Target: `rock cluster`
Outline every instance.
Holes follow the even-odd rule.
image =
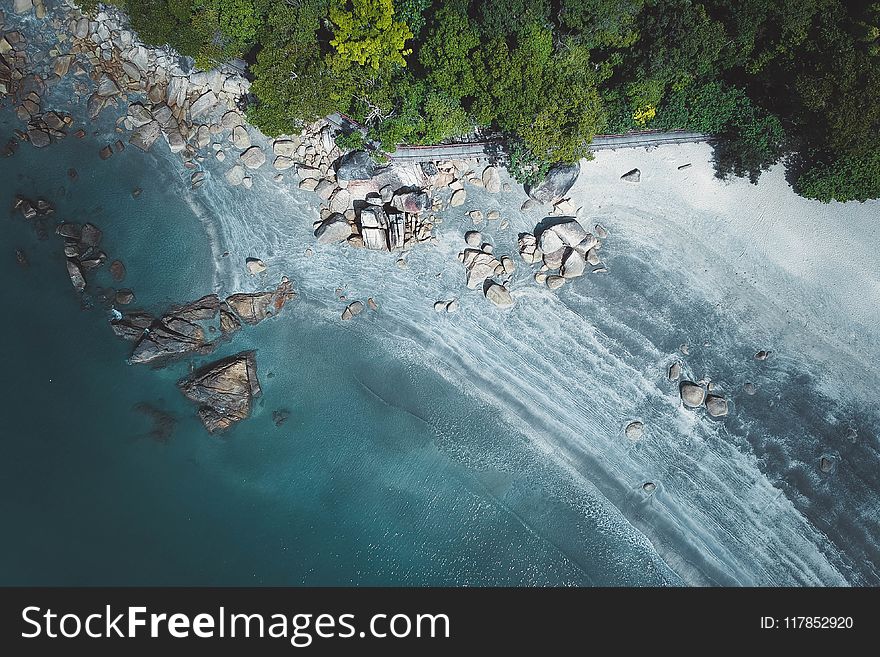
[[[225,430],[250,415],[253,399],[262,393],[257,374],[255,351],[246,351],[206,365],[178,382],[178,387],[187,398],[199,405],[198,414],[205,427],[212,433]]]
[[[276,314],[295,296],[290,281],[285,277],[276,289],[264,292],[234,294],[222,300],[216,295],[212,294],[182,306],[174,307],[157,319],[142,311],[120,312],[117,318],[111,320],[111,327],[118,337],[135,342],[129,361],[136,364],[155,363],[162,364],[174,358],[193,353],[203,354],[212,352],[221,341],[241,328],[242,323],[252,325]]]
[[[679,384],[679,392],[681,400],[684,406],[688,408],[697,408],[705,405],[706,410],[711,417],[723,417],[727,415],[729,410],[728,402],[726,398],[716,392],[710,393],[709,390],[712,389],[712,384],[708,384],[704,381],[696,382],[685,380]]]
[[[524,233],[519,235],[518,244],[520,255],[527,264],[531,265],[541,263],[541,267],[534,277],[537,282],[544,283],[551,289],[559,289],[566,281],[582,276],[590,265],[595,272],[603,268],[598,252],[602,244],[595,234],[587,232],[575,217],[549,217],[538,225],[534,234]]]
[[[484,242],[482,234],[476,231],[468,231],[465,236],[465,241],[468,247],[459,253],[458,257],[466,269],[466,283],[468,288],[473,289],[482,288],[485,296],[491,303],[502,308],[509,308],[514,304],[514,300],[508,288],[514,270],[513,261],[509,256],[504,256],[499,260],[494,254],[494,250],[491,244]],[[455,306],[453,311],[458,309],[458,304],[453,299]],[[445,305],[444,309],[450,311],[449,305]],[[494,280],[497,276],[502,282]]]

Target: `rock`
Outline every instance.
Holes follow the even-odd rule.
[[[483,252],[472,249],[465,250],[464,262],[467,274],[467,287],[471,289],[476,289],[482,285],[485,280],[495,275],[496,269],[500,266],[500,262],[491,255]]]
[[[390,185],[384,185],[379,191],[380,196],[384,204],[385,203],[390,203],[392,199],[394,194],[393,189]]]
[[[13,12],[16,14],[20,14],[25,13],[29,11],[34,8],[33,2],[30,0],[13,0]]]
[[[243,125],[244,123],[243,117],[237,112],[232,110],[225,113],[221,119],[221,125],[224,130],[232,130],[237,126]]]
[[[126,274],[126,270],[124,264],[119,260],[114,260],[110,265],[109,270],[114,281],[120,282],[125,279]]]
[[[346,189],[338,189],[333,195],[330,201],[330,211],[336,213],[343,213],[352,205],[352,197],[350,192]]]
[[[682,401],[686,407],[695,408],[701,406],[704,402],[706,398],[706,389],[702,386],[696,383],[689,381],[684,381],[679,385],[680,395]]]
[[[77,262],[71,259],[67,259],[67,271],[72,284],[77,291],[82,292],[86,286],[86,282],[82,270]]]
[[[107,160],[113,155],[113,151],[112,147],[108,145],[100,149],[99,155],[102,160]]]
[[[377,206],[369,206],[361,209],[359,220],[363,239],[365,247],[371,250],[389,250],[389,245],[387,232],[388,226],[388,217],[382,208]]]
[[[373,311],[378,310],[378,306],[372,297],[368,298],[367,303],[368,307]]]
[[[329,200],[337,187],[329,180],[325,179],[321,179],[317,184],[314,190],[317,195],[323,200]]]
[[[645,482],[642,487],[644,492],[648,494],[652,494],[656,489],[656,484],[652,482]]]
[[[446,312],[447,306],[449,302],[447,301],[438,301],[433,304],[435,312]]]
[[[218,97],[214,92],[209,90],[198,98],[190,107],[190,118],[195,119],[211,111],[218,104]]]
[[[822,456],[819,463],[820,471],[824,473],[830,473],[834,470],[835,462],[833,459],[827,456]]]
[[[396,262],[396,266],[400,269],[407,269],[408,265],[407,261],[403,258],[399,258]]]
[[[227,171],[224,177],[229,184],[233,186],[241,185],[245,177],[245,170],[243,166],[239,164],[237,164]]]
[[[144,330],[150,327],[156,321],[153,316],[143,312],[136,311],[124,313],[120,318],[111,320],[110,324],[113,331],[116,336],[129,341],[137,341],[142,337]]]
[[[509,308],[514,305],[514,300],[509,291],[505,286],[492,282],[485,288],[485,297],[496,306],[503,309]]]
[[[127,305],[131,304],[135,300],[135,296],[132,290],[126,288],[118,290],[115,295],[115,303],[118,305]]]
[[[465,241],[467,245],[476,248],[480,247],[483,241],[482,234],[478,231],[469,231],[465,233]]]
[[[546,281],[547,287],[551,290],[556,290],[560,288],[564,285],[566,280],[563,276],[555,275],[548,275]]]
[[[129,106],[128,113],[128,119],[134,128],[138,128],[147,124],[153,120],[153,116],[150,110],[140,103],[134,103]]]
[[[643,437],[644,429],[644,424],[640,421],[632,421],[625,427],[625,434],[628,439],[634,442],[639,440]]]
[[[534,199],[530,198],[523,203],[521,207],[521,211],[527,211],[539,205]]]
[[[502,217],[500,211],[496,210],[491,210],[486,214],[486,219],[489,221],[498,220]]]
[[[634,168],[621,176],[621,180],[628,181],[626,182],[636,183],[640,182],[640,171],[638,168]]]
[[[206,175],[204,171],[195,171],[191,176],[191,186],[194,188],[200,187],[204,182]]]
[[[545,178],[541,183],[534,187],[528,186],[525,192],[535,201],[540,204],[551,203],[554,199],[563,197],[573,186],[580,172],[580,166],[578,162],[570,165],[557,164],[550,168]]]
[[[234,146],[238,149],[244,151],[251,147],[251,140],[246,129],[244,127],[239,125],[234,127],[232,133],[232,141]]]
[[[573,249],[567,249],[563,260],[561,273],[564,278],[571,279],[579,277],[584,274],[586,264],[584,259],[579,252]]]
[[[241,162],[248,168],[254,170],[258,169],[265,163],[266,159],[265,155],[260,147],[256,146],[252,146],[243,152],[240,156]]]
[[[543,255],[542,250],[538,247],[536,238],[532,234],[526,233],[520,233],[518,240],[518,246],[520,254],[525,262],[529,264],[534,264],[542,261]]]
[[[291,158],[284,156],[279,156],[274,159],[273,163],[273,167],[277,170],[286,170],[291,168],[295,165],[295,161]]]
[[[397,210],[411,214],[418,214],[430,208],[431,204],[428,194],[422,190],[417,191],[409,191],[395,194],[392,198],[391,205]]]
[[[350,320],[355,316],[359,314],[364,310],[364,306],[363,302],[359,301],[354,301],[345,308],[342,314],[341,318],[344,320]]]
[[[51,142],[51,140],[49,132],[37,127],[29,127],[27,132],[29,141],[36,148],[42,148],[48,146]]]
[[[115,80],[107,74],[102,74],[98,82],[97,90],[96,91],[97,95],[106,98],[121,94],[121,91]]]
[[[487,166],[482,173],[482,182],[487,192],[492,193],[497,193],[501,191],[501,185],[500,176],[497,168],[493,166]]]
[[[290,411],[283,409],[272,410],[272,416],[273,422],[276,427],[280,427],[286,422],[290,415]]]
[[[73,63],[74,57],[73,55],[64,55],[58,57],[55,61],[53,69],[56,76],[63,77],[69,72],[70,66]]]
[[[276,156],[289,158],[293,158],[297,155],[298,143],[294,141],[285,139],[278,139],[273,142],[273,152]]]
[[[501,261],[505,274],[512,275],[515,271],[515,264],[512,258],[508,256],[502,256]]]
[[[743,387],[743,391],[748,395],[752,396],[756,394],[757,390],[757,385],[750,382],[746,382]]]
[[[96,247],[100,244],[103,235],[102,231],[91,223],[87,223],[82,226],[81,231],[80,241],[87,246]]]
[[[366,151],[353,151],[344,155],[341,159],[337,168],[336,176],[338,180],[342,181],[371,180],[381,168],[377,164]]]
[[[597,251],[595,248],[592,248],[587,251],[586,256],[586,262],[592,266],[596,266],[601,264],[601,260]]]
[[[234,313],[246,324],[254,325],[278,313],[287,302],[295,298],[291,283],[285,277],[274,291],[251,293],[239,293],[226,298],[225,302]]]
[[[536,283],[543,285],[547,282],[547,274],[543,272],[539,271],[534,274],[534,279]]]
[[[266,271],[267,267],[261,259],[253,257],[247,257],[246,260],[246,267],[248,271],[251,275],[256,275],[265,271]]]
[[[457,207],[461,206],[465,203],[467,196],[467,192],[463,189],[459,189],[454,192],[451,197],[450,202],[451,207]]]
[[[143,151],[149,151],[152,146],[161,134],[161,129],[159,124],[156,120],[152,120],[142,126],[137,128],[132,134],[128,142]]]
[[[597,223],[594,227],[593,231],[597,238],[601,239],[605,239],[608,237],[608,233],[606,229],[602,225]]]
[[[681,372],[681,363],[676,360],[669,368],[667,373],[667,377],[669,381],[676,381],[680,378]]]
[[[467,214],[475,224],[481,223],[483,219],[483,215],[482,211],[478,210],[470,210]]]
[[[763,361],[767,360],[772,352],[765,350],[760,350],[755,354],[754,358],[759,361]]]
[[[719,395],[710,394],[705,398],[705,403],[708,414],[713,417],[725,417],[728,413],[728,402],[724,397]]]
[[[539,240],[539,246],[544,253],[552,253],[564,248],[566,245],[555,231],[550,228],[548,228],[541,233]]]
[[[309,179],[320,180],[323,174],[320,169],[306,166],[300,166],[297,171],[300,178],[304,180]]]
[[[178,387],[185,396],[199,405],[199,417],[209,432],[222,431],[249,416],[254,398],[261,394],[261,388],[257,376],[255,351],[247,351],[206,365],[178,382]]]
[[[319,243],[324,244],[330,244],[345,241],[352,233],[351,226],[342,214],[335,213],[330,216],[318,226],[314,233]]]

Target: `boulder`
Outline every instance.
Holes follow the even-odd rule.
[[[157,121],[151,119],[151,121],[136,129],[132,134],[129,140],[130,144],[144,151],[149,151],[152,146],[161,134],[161,129]]]
[[[251,140],[244,126],[234,126],[232,133],[232,142],[235,147],[240,150],[245,151],[251,147]]]
[[[114,79],[105,73],[99,79],[96,92],[98,96],[108,98],[120,94],[121,90]]]
[[[463,189],[459,189],[454,192],[451,197],[450,202],[450,206],[455,207],[461,206],[465,203],[467,196],[467,192]]]
[[[392,198],[391,205],[397,210],[411,214],[418,214],[426,210],[430,209],[431,205],[430,199],[427,193],[422,190],[417,191],[411,191],[395,194]]]
[[[547,276],[546,281],[547,287],[552,290],[556,290],[560,288],[564,285],[566,280],[563,276],[555,275]]]
[[[704,402],[706,398],[706,389],[702,385],[689,381],[683,381],[679,387],[681,400],[686,407],[695,408],[701,406]]]
[[[485,297],[496,306],[500,308],[509,308],[514,305],[514,300],[509,291],[505,286],[492,282],[485,288]]]
[[[496,270],[501,264],[493,255],[473,249],[469,249],[465,251],[464,259],[467,275],[467,287],[471,289],[476,289],[482,285],[485,280],[495,275]]]
[[[72,284],[77,291],[81,292],[86,288],[86,283],[84,275],[78,263],[71,259],[67,259],[67,271]]]
[[[221,119],[221,125],[224,130],[232,130],[237,126],[244,125],[244,120],[240,113],[231,110],[226,112]]]
[[[329,207],[331,212],[338,213],[343,213],[352,205],[352,197],[350,192],[346,189],[338,189],[331,198]]]
[[[113,155],[113,151],[112,147],[108,145],[100,149],[99,153],[99,157],[103,160],[107,160]]]
[[[241,185],[245,177],[245,170],[243,166],[239,164],[237,164],[227,171],[224,177],[229,184],[233,186]]]
[[[341,318],[344,320],[349,320],[361,313],[364,309],[364,303],[360,301],[354,301],[345,308],[342,314]]]
[[[135,296],[132,290],[125,288],[117,291],[115,295],[115,303],[118,305],[130,305],[135,300]]]
[[[352,233],[351,226],[342,214],[338,213],[334,213],[320,224],[314,233],[319,243],[326,244],[330,244],[345,241]]]
[[[140,103],[132,103],[128,109],[128,119],[134,128],[138,128],[149,123],[153,120],[153,116],[150,110]]]
[[[480,247],[483,241],[482,234],[478,231],[469,231],[465,233],[465,241],[467,245],[475,248]]]
[[[748,395],[752,396],[757,393],[757,385],[751,382],[746,382],[743,387],[743,391]]]
[[[482,182],[487,192],[492,193],[497,193],[501,191],[501,185],[500,176],[497,168],[493,166],[487,166],[482,173]]]
[[[114,281],[120,282],[125,279],[126,274],[126,270],[124,264],[119,260],[114,260],[110,265],[109,270]]]
[[[728,401],[722,396],[713,394],[709,394],[705,399],[705,403],[708,414],[713,417],[725,417],[728,413]]]
[[[764,361],[768,359],[771,353],[770,351],[766,350],[760,350],[755,354],[754,358],[759,361]]]
[[[265,155],[260,147],[256,146],[252,146],[243,152],[240,156],[241,162],[248,168],[253,170],[258,169],[265,163],[266,159]]]
[[[373,178],[381,169],[368,153],[364,151],[353,151],[344,155],[341,159],[338,166],[336,175],[338,180],[343,181],[368,180]]]
[[[274,291],[235,294],[227,297],[225,301],[229,308],[245,323],[251,325],[257,324],[265,319],[278,313],[287,302],[295,298],[291,283],[285,277]]]
[[[518,246],[520,254],[525,262],[529,264],[535,264],[541,262],[543,257],[543,251],[538,247],[536,238],[531,233],[520,233],[518,240]]]
[[[49,132],[41,128],[35,127],[29,127],[27,132],[29,141],[36,148],[42,148],[48,146],[51,142],[51,138]]]
[[[577,251],[573,249],[566,249],[566,254],[563,259],[561,273],[564,278],[571,279],[579,277],[584,274],[586,264],[582,255]]]
[[[632,421],[625,427],[625,434],[628,439],[634,442],[639,441],[643,437],[644,429],[644,424],[639,421]]]
[[[551,167],[543,181],[535,186],[526,186],[526,193],[536,202],[542,204],[550,203],[555,199],[563,197],[569,191],[576,181],[580,171],[579,162],[568,165],[558,164]]]
[[[638,168],[634,168],[621,176],[621,180],[628,181],[626,182],[636,183],[640,182],[640,171]]]
[[[13,12],[17,14],[22,14],[27,12],[34,8],[33,2],[30,0],[13,0]]]
[[[508,256],[503,256],[501,259],[501,263],[505,274],[512,275],[515,271],[515,264],[512,258]]]
[[[296,156],[299,145],[296,141],[284,139],[278,139],[273,142],[273,151],[276,156],[291,158]]]
[[[69,72],[70,66],[73,63],[74,57],[73,55],[63,55],[58,57],[55,61],[53,69],[56,76],[63,77]]]
[[[273,162],[273,167],[277,170],[286,170],[292,168],[295,164],[295,162],[292,158],[284,156],[277,156]]]
[[[101,230],[91,223],[87,223],[82,226],[79,240],[84,245],[92,247],[97,247],[101,242],[103,234]]]
[[[111,320],[110,324],[113,331],[116,336],[129,341],[136,341],[141,338],[145,330],[151,326],[156,320],[153,316],[143,312],[137,311],[132,312],[127,312],[120,317],[116,319]]]
[[[247,257],[246,260],[246,267],[250,275],[256,275],[265,271],[266,271],[267,267],[261,259],[253,257]]]
[[[669,381],[676,381],[680,378],[681,372],[681,363],[676,360],[669,368],[667,373],[667,377]]]
[[[262,394],[257,375],[255,351],[246,351],[206,365],[178,382],[178,387],[187,398],[199,405],[198,415],[209,432],[222,431],[249,416],[254,398]]]
[[[198,98],[190,107],[190,118],[195,119],[211,111],[218,104],[218,98],[214,92],[209,90]]]

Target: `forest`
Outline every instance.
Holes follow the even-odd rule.
[[[458,140],[477,133],[504,137],[506,165],[521,183],[540,177],[551,164],[587,158],[593,135],[652,129],[686,129],[714,134],[716,172],[720,177],[748,176],[754,183],[769,166],[782,161],[795,192],[824,202],[880,198],[880,4],[826,0],[112,0],[127,11],[142,39],[157,46],[167,44],[205,68],[234,57],[246,60],[253,83],[247,111],[250,121],[268,135],[285,134],[337,110],[368,127],[366,138],[358,131],[338,137],[344,148],[371,147],[378,159],[400,144],[426,144]]]

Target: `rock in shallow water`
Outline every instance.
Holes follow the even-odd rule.
[[[486,298],[496,306],[503,309],[509,308],[514,305],[514,300],[508,289],[504,286],[493,282],[488,285],[485,291]]]
[[[247,351],[209,364],[178,382],[178,387],[187,398],[199,404],[199,416],[207,430],[212,433],[226,429],[250,415],[253,398],[261,394],[261,388],[258,380],[255,355],[255,351]]]
[[[625,429],[625,434],[628,439],[635,442],[639,440],[643,437],[644,429],[644,424],[639,421],[633,421],[628,424]]]
[[[686,407],[695,408],[702,405],[706,397],[706,389],[702,386],[690,381],[683,381],[680,385],[680,394],[682,401]]]
[[[728,403],[726,399],[719,395],[710,394],[706,397],[705,404],[709,415],[713,417],[725,417],[728,413]]]

